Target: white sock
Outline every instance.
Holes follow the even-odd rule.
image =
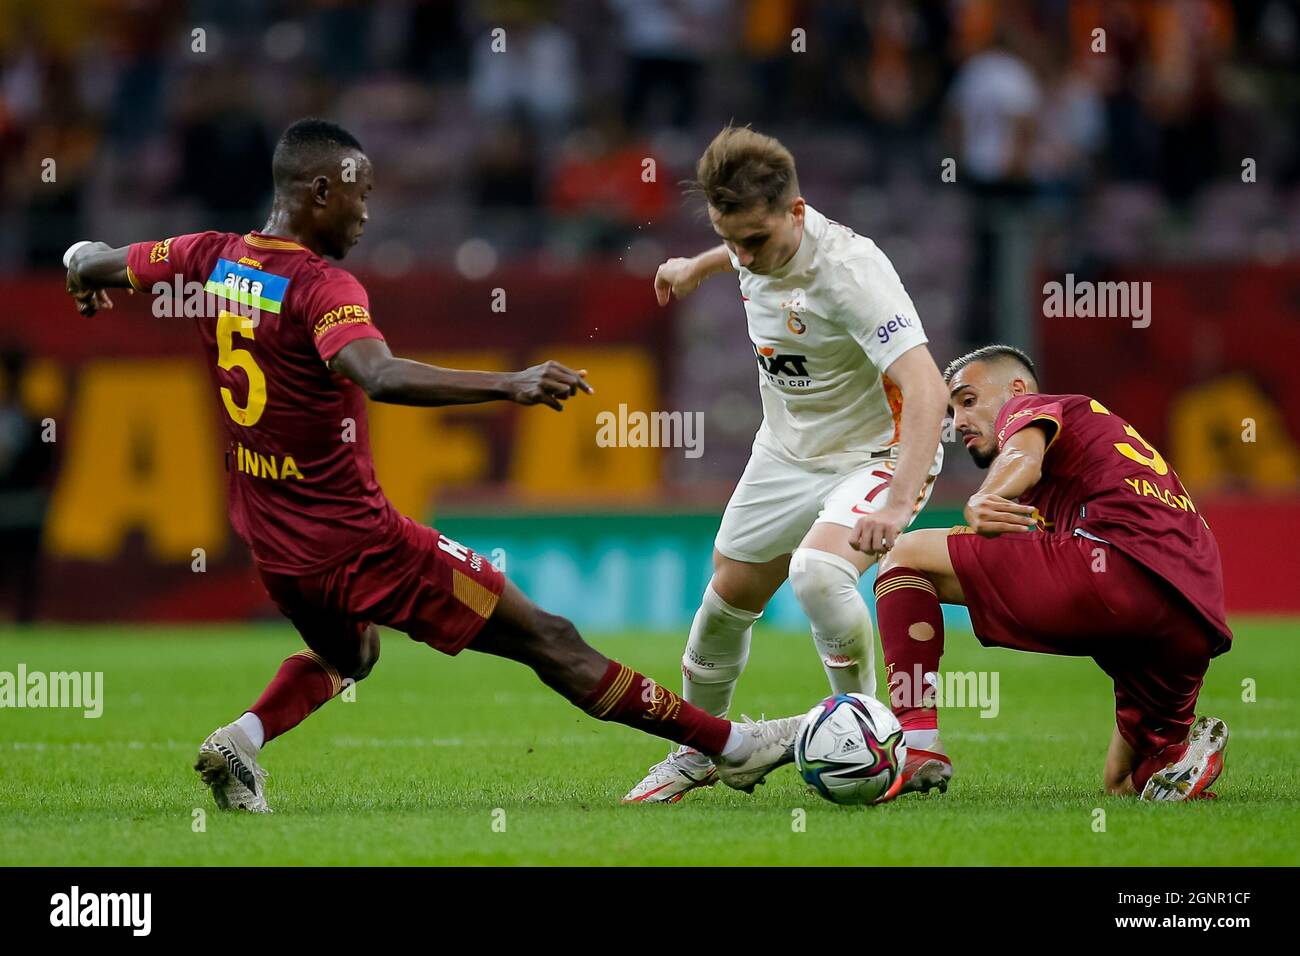
[[[234,722],[246,735],[251,742],[255,750],[260,750],[264,744],[265,738],[264,730],[261,720],[254,713],[246,712]]]
[[[904,732],[904,743],[909,749],[913,748],[932,752],[945,753],[939,738],[939,732],[936,728],[932,730],[909,730]]]
[[[694,618],[682,662],[684,700],[715,716],[724,718],[730,707],[736,683],[745,666],[749,653],[752,625],[762,614],[733,607],[719,597],[711,583],[706,588],[699,608]]]
[[[837,555],[815,549],[799,548],[792,553],[789,579],[793,590],[812,627],[812,635],[833,693],[857,693],[875,697],[874,634],[870,614],[858,589],[859,573],[853,563]]]
[[[743,740],[743,736],[738,730],[735,724],[732,723],[728,739],[720,755],[727,758],[739,747]]]

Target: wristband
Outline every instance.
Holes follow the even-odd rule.
[[[91,244],[91,241],[85,240],[73,243],[65,252],[62,261],[66,268],[70,268],[71,261],[76,252],[82,247]]]

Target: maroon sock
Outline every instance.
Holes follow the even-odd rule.
[[[596,690],[576,704],[590,715],[600,720],[616,722],[692,747],[709,756],[720,755],[729,737],[731,726],[729,721],[716,717],[685,701],[673,692],[612,659]]]
[[[904,730],[935,730],[939,726],[933,693],[925,681],[925,674],[937,674],[944,643],[943,617],[935,586],[923,573],[911,568],[895,567],[880,575],[875,584],[878,628],[887,668],[890,703]]]
[[[1133,772],[1132,778],[1135,789],[1139,796],[1152,775],[1169,764],[1181,759],[1187,748],[1186,742],[1168,746],[1155,755],[1146,757],[1140,760]]]
[[[275,676],[249,711],[256,715],[262,723],[267,742],[295,727],[315,710],[338,693],[342,684],[339,673],[314,651],[305,650],[286,658]]]

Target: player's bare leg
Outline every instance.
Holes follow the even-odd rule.
[[[585,642],[570,621],[539,608],[508,580],[492,615],[468,648],[529,665],[545,684],[596,719],[621,723],[695,749],[713,758],[721,780],[736,789],[752,790],[770,771],[793,760],[793,743],[800,717],[732,723],[694,706],[660,684],[601,654]]]
[[[873,626],[869,611],[858,589],[859,578],[876,559],[850,546],[851,528],[830,522],[816,522],[791,557],[789,575],[792,589],[810,623],[814,642],[833,693],[857,693],[876,696]]]
[[[937,674],[943,649],[944,630],[941,603],[962,604],[966,601],[947,550],[947,529],[926,529],[905,533],[882,560],[875,586],[878,624],[889,676],[890,702],[903,728],[909,755],[904,770],[881,802],[909,792],[946,791],[953,768],[939,736],[937,711],[931,694],[927,694],[929,675]]]
[[[1120,733],[1116,726],[1108,751],[1104,774],[1104,784],[1108,795],[1140,798],[1153,801],[1177,801],[1215,797],[1208,789],[1218,777],[1223,767],[1223,755],[1229,732],[1224,721],[1211,717],[1200,717],[1194,722],[1185,742],[1158,755],[1144,758]]]
[[[880,574],[899,568],[910,568],[924,574],[936,587],[940,603],[965,605],[966,600],[952,562],[946,540],[952,534],[965,532],[960,528],[948,529],[921,529],[907,532],[881,560]]]
[[[790,562],[789,553],[763,563],[744,562],[725,556],[715,548],[713,555],[714,573],[694,618],[682,660],[683,699],[717,717],[725,717],[730,709],[735,687],[748,659],[752,627],[786,577]],[[692,747],[679,747],[652,768],[623,798],[626,803],[676,803],[691,789],[712,785],[718,779],[712,759]]]
[[[1133,774],[1141,758],[1135,749],[1125,740],[1116,727],[1113,733],[1107,753],[1103,777],[1105,790],[1109,796],[1136,796],[1137,792],[1133,784]]]
[[[338,625],[309,629],[305,637],[310,647],[287,658],[256,703],[236,721],[216,729],[200,746],[195,768],[220,809],[270,813],[263,784],[267,774],[256,757],[265,743],[293,728],[341,690],[346,681],[355,682],[366,678],[379,658],[379,631],[373,626]]]

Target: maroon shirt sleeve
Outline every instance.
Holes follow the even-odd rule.
[[[1000,414],[997,438],[999,452],[1012,436],[1029,425],[1036,425],[1045,431],[1048,439],[1046,448],[1050,448],[1059,436],[1063,426],[1064,413],[1061,402],[1050,397],[1032,394],[1018,397],[1006,403]]]
[[[350,274],[342,270],[332,269],[314,291],[307,316],[313,341],[322,361],[329,362],[346,344],[364,338],[373,338],[383,340],[383,336],[373,323],[369,310],[368,296],[363,286]]]
[[[185,275],[189,254],[197,242],[210,233],[194,233],[161,240],[132,243],[128,248],[127,268],[129,281],[137,291],[148,292],[158,282],[171,283],[176,275]]]

